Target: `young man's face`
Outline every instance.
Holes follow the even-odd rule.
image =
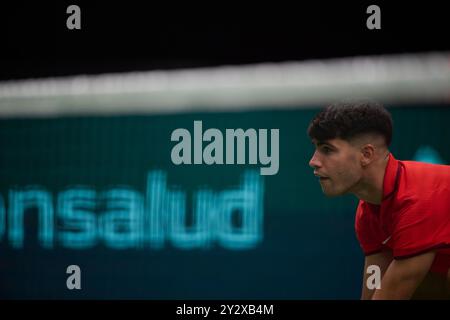
[[[314,173],[318,178],[323,191],[328,196],[333,196],[342,195],[351,192],[351,189],[360,181],[362,174],[362,168],[360,164],[360,150],[346,141],[338,138],[324,141],[319,141],[312,139],[316,149],[309,163],[310,167],[314,168]]]

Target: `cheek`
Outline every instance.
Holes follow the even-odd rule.
[[[340,183],[346,185],[352,184],[359,179],[359,168],[352,159],[350,159],[342,163],[337,173],[338,173],[338,178]]]

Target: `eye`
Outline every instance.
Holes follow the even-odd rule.
[[[332,149],[326,146],[325,146],[323,147],[322,148],[322,152],[326,154],[333,152],[332,151]]]

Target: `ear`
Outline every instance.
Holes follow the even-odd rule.
[[[374,160],[375,156],[375,147],[371,144],[366,144],[361,147],[361,165],[364,167],[368,165]]]

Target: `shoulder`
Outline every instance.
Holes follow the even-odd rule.
[[[425,163],[413,161],[400,161],[401,167],[402,168],[401,173],[396,200],[402,203],[401,208],[403,209],[415,207],[429,206],[433,207],[437,203],[436,199],[442,200],[445,195],[447,199],[450,188],[450,166]]]
[[[403,169],[402,171],[403,176],[403,181],[407,180],[413,183],[417,183],[421,186],[428,186],[437,182],[450,186],[450,165],[443,165],[426,163],[414,161],[399,161]]]

